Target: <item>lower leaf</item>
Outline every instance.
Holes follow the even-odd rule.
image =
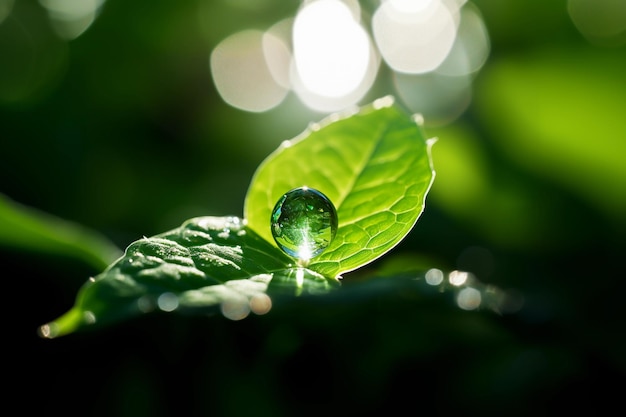
[[[68,334],[87,327],[101,326],[154,311],[170,311],[203,312],[218,308],[226,316],[233,319],[243,318],[250,312],[260,314],[269,310],[271,306],[270,294],[297,294],[326,292],[339,285],[337,281],[296,265],[293,260],[247,227],[242,219],[235,217],[198,217],[187,221],[178,228],[151,238],[143,238],[131,244],[126,250],[125,254],[97,276],[91,279],[80,289],[74,306],[65,314],[38,329],[42,337],[52,338]]]

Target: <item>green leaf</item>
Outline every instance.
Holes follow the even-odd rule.
[[[40,328],[40,335],[50,338],[68,334],[86,327],[107,324],[153,311],[196,312],[221,308],[222,314],[234,319],[243,318],[251,312],[261,314],[267,311],[275,296],[325,293],[338,286],[340,274],[365,265],[391,249],[410,231],[423,210],[425,198],[434,178],[430,154],[431,141],[425,140],[420,127],[412,117],[392,105],[393,99],[385,98],[350,115],[334,116],[312,127],[296,140],[286,142],[260,166],[254,177],[245,202],[246,220],[235,217],[200,217],[189,220],[177,229],[133,242],[121,257],[80,289],[75,305],[65,314]],[[271,211],[281,195],[293,188],[304,185],[315,188],[326,194],[336,206],[340,223],[336,236],[328,249],[305,268],[276,247],[269,229]]]
[[[246,196],[244,214],[249,227],[269,242],[274,243],[269,226],[271,213],[275,204],[284,193],[296,187],[307,186],[321,191],[333,202],[337,210],[339,221],[336,237],[326,251],[311,261],[307,268],[329,277],[335,277],[358,268],[378,258],[398,244],[411,229],[424,209],[425,199],[434,179],[430,150],[433,140],[426,140],[421,128],[412,117],[395,106],[391,97],[386,97],[360,109],[355,114],[333,115],[320,123],[312,125],[298,137],[285,142],[260,165],[254,176]]]
[[[121,250],[102,236],[78,225],[61,219],[27,206],[22,205],[0,194],[0,245],[56,255],[69,256],[79,259],[99,270],[105,268],[112,262],[121,255]]]
[[[325,292],[338,285],[338,281],[326,278],[312,271],[294,266],[293,261],[250,229],[238,217],[201,217],[188,220],[178,228],[150,238],[144,238],[131,244],[125,254],[100,274],[86,283],[80,290],[73,308],[57,319],[41,327],[39,332],[43,337],[52,338],[68,334],[88,326],[103,325],[155,311],[201,311],[221,307],[224,314],[232,318],[242,318],[250,312],[263,313],[270,300],[268,294],[293,294]]]

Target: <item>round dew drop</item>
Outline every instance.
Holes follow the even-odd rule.
[[[272,234],[278,246],[286,253],[304,263],[323,252],[330,244],[335,236],[338,225],[338,218],[336,210],[332,202],[320,191],[306,187],[300,187],[287,192],[278,200],[271,214],[271,228]]]

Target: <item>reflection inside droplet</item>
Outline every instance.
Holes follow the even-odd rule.
[[[300,288],[304,285],[304,271],[302,268],[298,268],[296,272],[296,285],[299,289]]]
[[[305,264],[312,258],[319,255],[328,247],[335,236],[338,224],[337,212],[331,201],[320,191],[306,187],[301,187],[289,191],[280,198],[271,214],[271,228],[272,234],[278,246],[285,252]]]

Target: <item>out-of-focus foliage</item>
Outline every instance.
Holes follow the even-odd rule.
[[[0,194],[0,246],[29,251],[38,254],[51,254],[63,257],[70,257],[84,262],[96,269],[105,268],[121,254],[120,250],[106,239],[93,232],[71,222],[56,218],[44,212],[20,205]]]
[[[373,410],[385,412],[398,405],[429,414],[553,415],[568,407],[619,408],[620,391],[611,381],[622,380],[626,372],[623,300],[626,288],[620,273],[625,239],[625,144],[623,71],[626,59],[623,31],[609,39],[582,33],[570,14],[573,1],[522,1],[474,0],[490,37],[490,57],[472,82],[471,101],[464,113],[447,125],[426,125],[426,135],[439,137],[432,156],[438,174],[424,212],[415,228],[387,259],[352,277],[353,285],[362,285],[362,297],[350,303],[308,301],[237,322],[218,317],[186,319],[168,315],[147,318],[104,333],[51,340],[38,339],[37,326],[67,310],[85,277],[99,273],[92,265],[3,246],[2,257],[5,273],[5,338],[10,357],[19,362],[8,375],[12,398],[38,398],[16,406],[25,413],[51,412],[100,416],[230,415],[361,414]],[[121,248],[144,235],[151,236],[198,215],[241,215],[241,205],[254,169],[282,140],[292,138],[321,115],[305,108],[293,94],[267,113],[245,113],[222,102],[211,78],[209,59],[212,49],[226,36],[249,27],[262,30],[295,13],[299,4],[285,1],[108,1],[98,4],[92,23],[79,35],[80,25],[58,32],[44,1],[5,0],[0,5],[0,191],[11,200],[100,232]],[[456,299],[412,286],[367,286],[368,274],[410,275],[416,266],[469,271],[486,284],[514,290],[524,299],[521,311],[508,315],[459,309]],[[377,81],[362,102],[390,93],[389,70],[382,65]]]

